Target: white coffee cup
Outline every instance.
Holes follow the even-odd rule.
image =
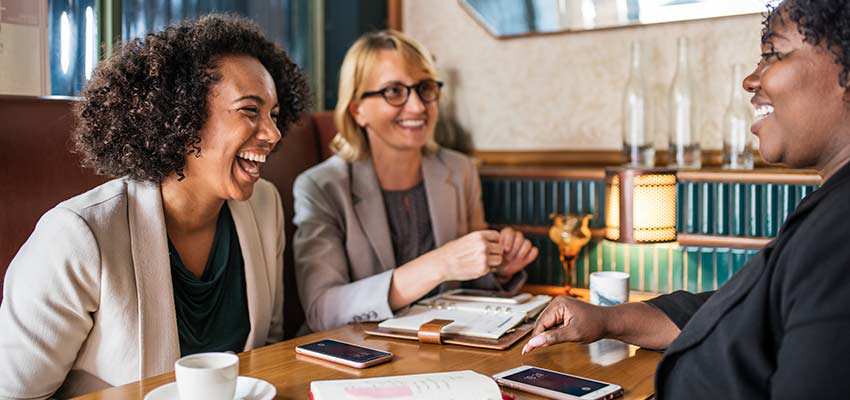
[[[183,357],[175,362],[175,373],[180,400],[192,400],[196,399],[209,400],[233,400],[239,368],[239,360],[236,354],[211,352],[213,353],[201,353]]]
[[[590,302],[595,305],[606,306],[612,306],[628,302],[629,292],[629,274],[624,272],[610,271],[603,271],[599,272],[594,272],[590,274]]]

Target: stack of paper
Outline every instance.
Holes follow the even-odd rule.
[[[356,400],[391,400],[395,399],[414,400],[439,399],[456,400],[502,400],[501,393],[495,381],[489,377],[467,370],[449,372],[360,379],[321,381],[310,382],[310,395],[313,400],[341,399]]]

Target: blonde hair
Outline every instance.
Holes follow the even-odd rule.
[[[366,34],[359,38],[347,52],[341,66],[337,104],[334,111],[334,121],[338,132],[330,144],[331,151],[349,162],[368,158],[369,154],[368,140],[364,131],[357,123],[349,111],[349,106],[360,98],[365,90],[365,84],[376,63],[377,55],[380,51],[387,50],[399,52],[409,68],[420,68],[427,73],[431,79],[437,79],[437,73],[431,53],[421,44],[412,38],[400,32],[392,30],[385,30]],[[424,154],[435,153],[438,147],[432,133],[423,149]]]

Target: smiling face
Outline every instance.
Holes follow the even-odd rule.
[[[803,35],[798,32],[797,25],[786,16],[780,14],[773,18],[770,25],[771,36],[762,46],[762,58],[755,70],[744,81],[744,88],[754,94],[751,101],[756,111],[756,118],[751,130],[759,139],[759,150],[763,158],[770,163],[782,163],[795,168],[812,167],[821,168],[832,160],[838,151],[850,144],[846,135],[839,134],[839,130],[845,129],[850,121],[844,88],[840,86],[838,78],[841,68],[827,49],[806,42]]]
[[[266,69],[257,59],[247,56],[223,56],[217,64],[217,71],[221,78],[211,89],[208,101],[208,118],[201,130],[200,137],[200,156],[187,155],[185,173],[187,182],[197,194],[211,196],[224,200],[246,200],[251,196],[255,182],[259,179],[262,166],[269,154],[281,137],[276,122],[279,110],[274,81]]]
[[[349,107],[349,111],[358,125],[365,129],[368,135],[371,152],[420,152],[433,134],[438,115],[438,101],[423,102],[415,90],[412,90],[406,103],[401,106],[389,105],[382,96],[367,97],[351,103]],[[427,71],[409,66],[399,51],[382,50],[377,53],[375,65],[365,83],[364,92],[378,91],[399,84],[412,86],[426,79],[433,79]]]

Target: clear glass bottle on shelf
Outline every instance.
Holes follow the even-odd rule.
[[[734,65],[732,69],[732,81],[730,101],[723,118],[723,168],[730,169],[753,169],[752,135],[749,130],[752,123],[752,108],[746,99],[745,92],[741,83],[744,77],[744,65]]]
[[[671,86],[669,98],[670,123],[669,134],[669,163],[671,167],[682,168],[692,168],[699,169],[701,165],[701,152],[699,140],[694,121],[694,105],[693,84],[689,68],[688,38],[680,37],[677,43],[677,63],[676,72]]]
[[[625,89],[623,101],[623,151],[626,158],[627,165],[638,167],[654,167],[654,157],[655,153],[654,142],[649,133],[648,124],[649,118],[647,92],[641,65],[642,56],[640,43],[636,41],[631,43],[631,60],[629,77]]]

